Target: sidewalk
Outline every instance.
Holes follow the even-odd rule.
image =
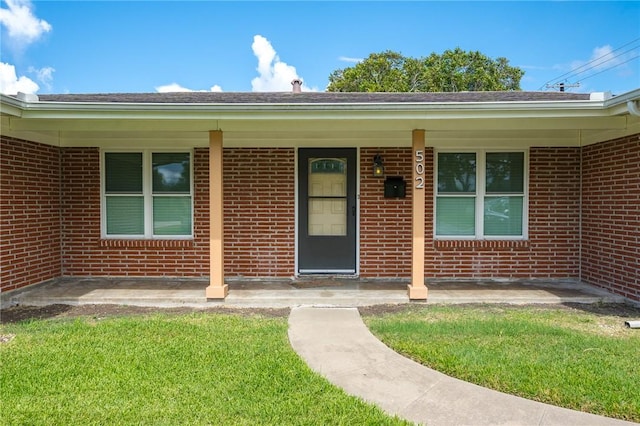
[[[473,425],[527,425],[538,426],[561,425],[600,426],[634,424],[622,421],[548,405],[494,391],[455,379],[425,367],[394,352],[374,337],[363,323],[356,308],[325,308],[299,307],[292,310],[289,320],[289,338],[293,348],[307,362],[310,367],[347,392],[379,406],[388,413],[418,423],[434,426]]]

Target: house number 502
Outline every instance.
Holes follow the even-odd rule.
[[[424,154],[422,150],[415,150],[415,170],[416,174],[415,181],[416,181],[415,188],[418,189],[424,189]]]

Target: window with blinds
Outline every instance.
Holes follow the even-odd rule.
[[[475,152],[438,152],[436,159],[437,175],[436,186],[435,231],[436,237],[451,238],[526,238],[526,181],[527,169],[525,152],[493,152],[477,151]]]
[[[192,156],[190,152],[160,152],[142,151],[140,152],[105,152],[103,159],[103,236],[108,237],[137,238],[183,238],[192,236]]]

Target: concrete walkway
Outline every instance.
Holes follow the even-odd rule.
[[[85,304],[115,304],[141,306],[203,308],[217,306],[244,308],[277,308],[303,306],[331,306],[352,307],[382,304],[398,304],[409,303],[407,292],[407,282],[396,280],[332,279],[281,280],[277,281],[255,280],[234,280],[229,282],[229,294],[225,301],[207,300],[204,293],[209,281],[204,279],[150,278],[80,278],[61,278],[15,291],[0,294],[2,308],[18,304],[39,306],[54,304],[80,305]],[[624,303],[626,299],[598,288],[570,280],[525,280],[503,281],[485,280],[443,280],[429,283],[428,303],[510,303],[515,304],[538,303]]]
[[[347,392],[379,406],[388,413],[414,422],[427,424],[431,426],[466,425],[480,426],[485,425],[567,425],[596,426],[635,424],[544,404],[494,391],[455,379],[425,367],[398,354],[387,347],[372,335],[362,321],[356,308],[329,308],[299,307],[292,310],[289,320],[289,338],[293,347],[311,368]]]

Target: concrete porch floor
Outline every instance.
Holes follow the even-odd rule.
[[[18,305],[41,306],[55,304],[79,305],[86,304],[112,304],[136,306],[181,307],[201,308],[219,306],[245,308],[276,308],[306,306],[323,306],[350,307],[409,303],[406,281],[326,278],[319,278],[295,280],[229,280],[229,293],[225,301],[205,299],[206,279],[146,278],[60,278],[1,295],[2,308]],[[620,296],[609,293],[602,289],[571,280],[524,280],[506,281],[481,279],[477,280],[436,280],[428,283],[428,301],[414,301],[410,303],[503,303],[518,304],[541,303],[621,303],[628,301]]]

